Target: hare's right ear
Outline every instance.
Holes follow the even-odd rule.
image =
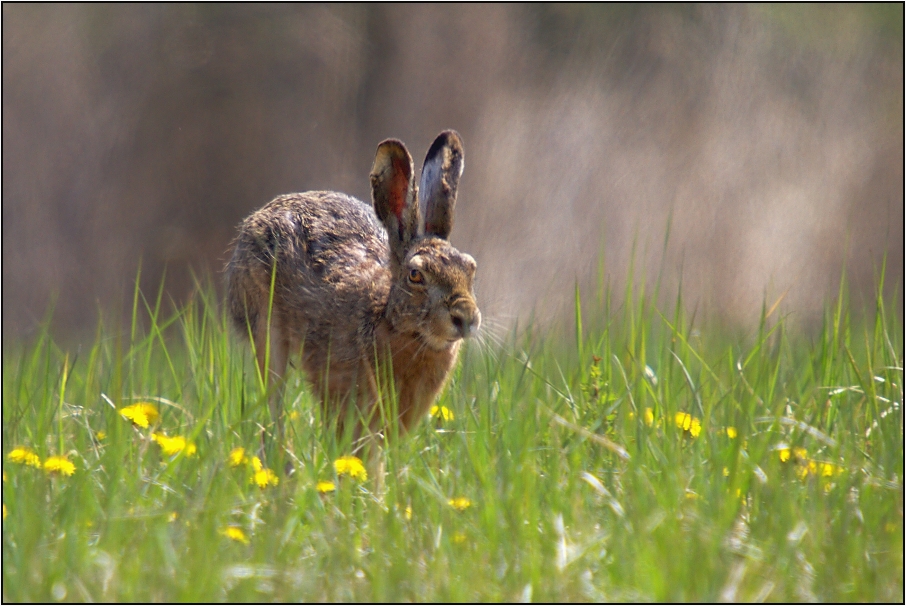
[[[461,137],[454,129],[441,132],[431,146],[426,156],[422,170],[419,192],[420,210],[424,224],[424,233],[447,239],[452,229],[458,184],[464,165],[464,152]]]
[[[412,177],[414,171],[412,159],[403,143],[394,139],[388,139],[379,144],[370,176],[374,208],[378,217],[387,229],[390,247],[398,264],[403,261],[406,249],[412,240],[418,236],[418,205],[415,200],[415,190]]]

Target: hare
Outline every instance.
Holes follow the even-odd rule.
[[[373,207],[342,193],[323,191],[281,195],[248,217],[241,225],[233,254],[227,266],[229,311],[239,332],[251,337],[262,376],[277,383],[276,396],[270,399],[271,412],[282,438],[282,383],[290,355],[300,354],[302,367],[327,413],[336,416],[340,432],[349,406],[356,406],[355,417],[370,420],[356,425],[355,437],[365,430],[382,432],[393,419],[382,419],[377,407],[380,394],[389,392],[389,377],[395,390],[399,428],[401,435],[425,416],[455,364],[462,340],[475,334],[482,320],[473,290],[476,260],[449,244],[459,179],[463,169],[463,144],[457,132],[450,130],[440,133],[426,154],[419,187],[415,184],[412,158],[402,142],[390,138],[379,144],[370,176]]]

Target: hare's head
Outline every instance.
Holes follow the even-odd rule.
[[[425,158],[419,187],[415,187],[413,162],[404,144],[396,139],[385,140],[378,147],[370,178],[375,211],[387,230],[393,283],[388,303],[387,317],[395,332],[418,335],[432,349],[444,349],[460,339],[468,338],[478,330],[481,316],[474,297],[473,286],[476,264],[472,257],[454,248],[447,239],[452,229],[458,182],[463,169],[463,148],[461,139],[455,131],[444,131],[436,138]]]

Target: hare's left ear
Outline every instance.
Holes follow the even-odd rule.
[[[401,263],[410,244],[418,236],[419,228],[418,206],[415,197],[413,178],[414,169],[411,157],[403,143],[394,139],[388,139],[379,144],[370,176],[374,208],[378,217],[387,229],[390,249],[397,261]]]
[[[464,165],[464,154],[462,141],[457,131],[447,130],[439,134],[427,153],[422,170],[419,191],[419,206],[425,235],[433,235],[447,239],[452,229],[458,184]]]

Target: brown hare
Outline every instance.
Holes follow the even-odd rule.
[[[382,419],[376,406],[380,393],[388,393],[392,376],[400,434],[424,417],[454,366],[462,340],[475,334],[482,320],[472,288],[477,263],[449,243],[459,179],[463,169],[463,146],[459,134],[449,129],[436,137],[425,158],[419,187],[415,184],[412,158],[402,142],[389,138],[378,145],[370,177],[373,207],[342,193],[321,191],[279,196],[247,218],[242,224],[227,268],[229,310],[238,331],[251,337],[262,376],[277,383],[276,395],[270,399],[271,412],[282,437],[282,382],[290,355],[299,354],[304,371],[323,404],[325,413],[337,418],[339,432],[351,404],[356,419],[371,419],[355,426],[356,438],[365,430],[384,431],[393,419]]]

